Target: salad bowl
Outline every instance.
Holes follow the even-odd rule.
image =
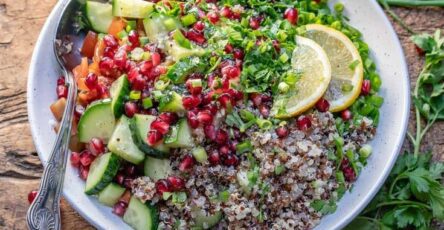
[[[379,94],[385,99],[380,111],[380,119],[376,136],[371,142],[373,153],[368,160],[367,166],[363,170],[354,185],[352,190],[346,193],[339,203],[336,211],[324,217],[315,229],[340,229],[352,220],[372,199],[384,182],[396,160],[404,139],[408,122],[410,100],[409,96],[410,88],[407,68],[402,49],[399,41],[389,21],[376,1],[364,1],[342,0],[345,7],[344,14],[350,19],[349,24],[361,31],[365,42],[369,44],[371,55],[376,64],[383,83]],[[56,29],[56,21],[67,1],[59,1],[49,16],[38,39],[30,65],[28,81],[28,111],[33,139],[41,161],[45,165],[56,136],[53,130],[54,121],[48,106],[57,99],[54,91],[56,79],[60,74],[56,59],[49,50],[52,50],[52,39]],[[84,183],[78,176],[76,169],[68,164],[64,184],[63,195],[68,201],[86,220],[99,229],[131,229],[122,220],[111,212],[110,208],[100,205],[97,200],[84,194]],[[332,5],[339,1],[331,1]]]

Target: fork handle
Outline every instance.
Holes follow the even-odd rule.
[[[30,207],[27,214],[27,223],[30,230],[44,230],[61,229],[60,207],[60,198],[63,186],[67,158],[69,150],[68,149],[70,138],[73,115],[77,93],[77,87],[73,79],[72,72],[64,70],[65,74],[65,79],[69,87],[66,105],[57,138],[46,166],[43,172],[42,178],[38,193]]]

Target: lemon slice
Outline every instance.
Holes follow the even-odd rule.
[[[322,25],[314,24],[306,25],[306,37],[312,39],[324,49],[329,59],[332,70],[332,78],[325,97],[330,103],[330,112],[337,112],[348,108],[359,97],[363,79],[363,67],[360,55],[353,43],[346,35],[336,30]]]
[[[296,36],[297,47],[294,49],[292,57],[292,66],[295,71],[300,74],[299,77],[294,86],[290,87],[290,91],[283,95],[277,96],[270,114],[278,118],[285,118],[298,115],[313,107],[318,100],[323,96],[327,89],[331,78],[331,67],[327,55],[322,48],[317,43],[310,39],[298,36]]]

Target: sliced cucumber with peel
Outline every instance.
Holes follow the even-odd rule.
[[[85,8],[86,17],[88,20],[93,30],[94,30],[101,33],[107,33],[113,19],[113,16],[112,12],[113,8],[111,4],[98,2],[96,1],[86,1]]]
[[[123,187],[115,183],[112,182],[106,186],[98,195],[98,201],[103,204],[111,207],[118,202],[118,201],[125,191],[126,189]]]
[[[147,156],[145,160],[144,167],[144,174],[149,177],[154,181],[156,181],[160,179],[164,179],[168,177],[172,172],[172,168],[170,164],[171,163],[169,159],[160,159],[152,157]]]
[[[151,156],[158,157],[163,157],[168,156],[169,152],[169,148],[162,143],[157,144],[154,146],[150,146],[147,141],[148,131],[149,133],[151,123],[157,118],[151,115],[136,114],[130,121],[130,128],[132,135],[134,141],[138,148],[147,154]]]
[[[182,96],[177,93],[173,91],[171,91],[166,94],[162,95],[159,102],[159,111],[164,112],[181,112],[185,111],[185,108],[183,106],[182,100]]]
[[[78,124],[78,128],[79,140],[85,143],[89,142],[93,138],[98,138],[102,139],[106,144],[111,136],[113,132],[116,122],[112,111],[111,104],[111,100],[106,99],[104,100],[95,102],[89,105],[86,109],[84,113],[81,117]]]
[[[119,17],[132,18],[138,18],[142,19],[148,17],[150,13],[154,10],[154,3],[141,0],[113,0],[112,3],[112,12],[113,16]]]
[[[157,13],[151,13],[147,18],[143,20],[143,23],[146,34],[150,41],[155,42],[163,42],[168,37],[168,33],[174,30],[174,29],[181,28],[181,23],[176,19],[172,17],[163,14]]]
[[[128,207],[123,217],[124,222],[125,222],[129,225],[136,230],[156,230],[158,225],[158,211],[156,207],[149,204],[144,204],[137,198],[133,196],[130,200]]]
[[[130,84],[129,82],[126,74],[125,74],[121,76],[117,79],[117,80],[113,82],[110,88],[110,94],[112,99],[112,103],[111,106],[115,117],[118,118],[124,113],[124,104],[125,98],[129,95],[130,89]]]
[[[134,142],[132,136],[130,128],[130,119],[123,115],[120,119],[112,135],[108,144],[108,149],[125,160],[130,162],[134,164],[138,164],[142,162],[145,157],[145,153],[140,150]]]
[[[86,181],[85,193],[89,195],[96,194],[105,188],[113,179],[117,173],[120,166],[120,158],[112,153],[107,153],[101,155],[94,160],[91,164],[89,171],[88,177]]]
[[[169,139],[173,140],[174,141],[169,141],[169,143],[165,143],[166,146],[172,148],[192,148],[194,145],[194,143],[191,132],[191,129],[188,124],[186,119],[181,119],[177,124],[177,132],[173,133],[169,133],[172,135],[177,135],[174,137],[169,135]]]

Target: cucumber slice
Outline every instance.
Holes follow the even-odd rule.
[[[106,186],[98,195],[98,201],[103,204],[111,207],[118,202],[118,201],[125,191],[126,189],[115,183],[112,182]]]
[[[136,230],[156,230],[158,223],[158,211],[156,207],[151,205],[142,203],[139,199],[133,196],[130,200],[128,207],[123,217],[123,219],[125,222]]]
[[[85,8],[86,16],[90,24],[95,31],[102,33],[107,33],[112,21],[113,17],[112,12],[112,8],[111,4],[98,2],[96,1],[86,1]]]
[[[111,106],[115,117],[118,118],[124,113],[124,101],[130,91],[130,85],[126,74],[124,74],[115,81],[112,84],[110,88],[110,94],[112,99],[112,103]]]
[[[200,146],[193,148],[192,153],[193,157],[200,163],[203,163],[207,161],[208,157],[206,150],[201,146]]]
[[[189,49],[181,46],[174,40],[170,40],[166,42],[168,44],[165,46],[167,52],[176,62],[183,58],[189,57],[192,56],[202,56],[204,55],[206,51],[200,47],[194,45]]]
[[[95,102],[89,105],[80,119],[78,125],[78,132],[80,142],[88,143],[93,137],[102,139],[106,143],[107,143],[113,132],[116,122],[111,107],[111,100],[107,99]]]
[[[149,177],[154,181],[156,181],[160,179],[164,179],[168,177],[172,172],[172,168],[170,164],[170,160],[168,159],[160,159],[147,156],[145,160],[144,167],[144,174]]]
[[[153,11],[154,7],[154,3],[141,0],[113,0],[112,4],[112,14],[117,17],[137,18],[141,18],[142,19],[148,17],[151,12]]]
[[[194,229],[208,229],[214,227],[222,218],[222,213],[219,211],[211,215],[208,214],[200,208],[198,207],[194,207],[193,206],[192,211],[196,217],[194,218],[195,224],[193,228]]]
[[[177,137],[173,138],[174,137],[170,137],[175,141],[173,141],[165,145],[171,148],[191,148],[194,146],[194,142],[192,137],[191,130],[186,120],[187,119],[181,119],[178,123]]]
[[[173,91],[171,91],[166,94],[165,94],[160,97],[159,106],[159,111],[164,112],[181,112],[185,111],[185,110],[182,103],[182,96],[175,92]]]
[[[100,156],[93,161],[91,165],[86,183],[85,192],[86,194],[91,195],[96,194],[105,188],[113,179],[117,173],[120,166],[120,162],[118,157],[111,153],[107,153]]]
[[[145,153],[140,150],[139,149],[134,142],[132,136],[130,129],[130,119],[125,116],[122,116],[113,133],[108,144],[108,149],[112,152],[124,159],[134,164],[138,164],[142,162],[145,157]]]
[[[151,13],[143,22],[145,31],[150,41],[155,42],[163,42],[168,37],[168,33],[173,30],[179,28],[181,28],[180,22],[174,18],[172,17],[157,13]]]
[[[158,144],[154,146],[150,146],[147,141],[147,136],[150,128],[150,124],[156,119],[156,117],[149,115],[136,114],[130,121],[130,127],[133,139],[138,148],[147,154],[156,157],[166,157],[169,153],[169,148],[162,143]]]

